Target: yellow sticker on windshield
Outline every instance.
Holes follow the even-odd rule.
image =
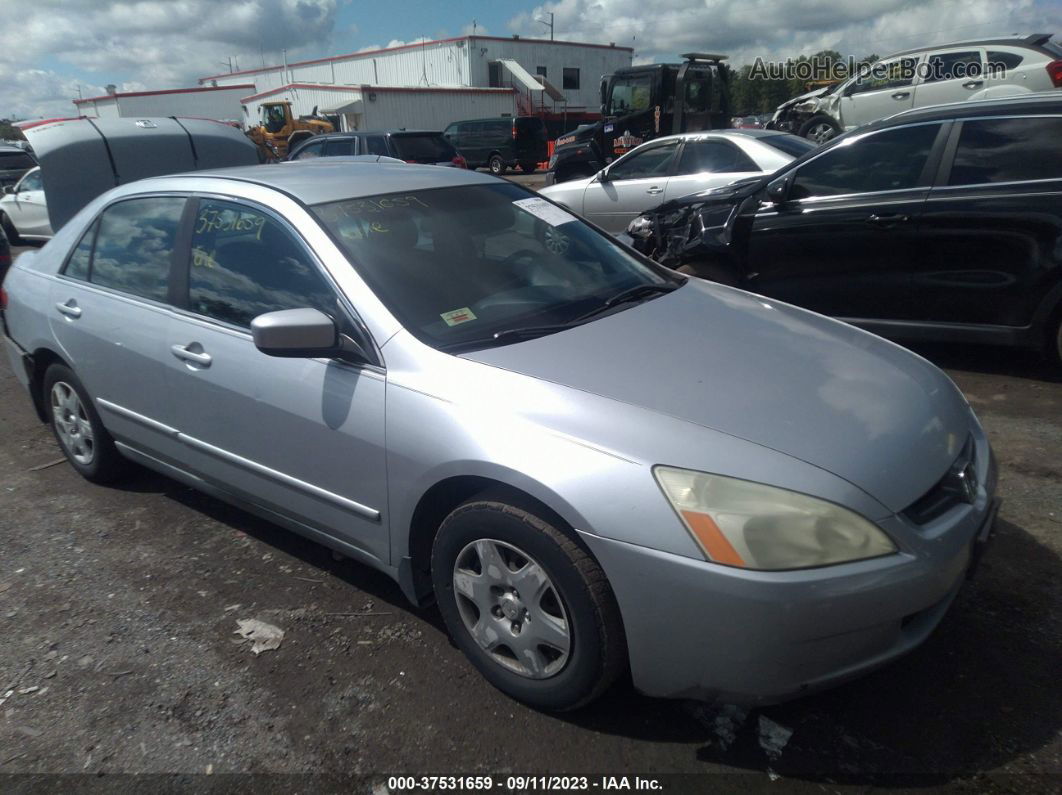
[[[473,320],[477,319],[475,315],[468,307],[442,313],[441,317],[448,326],[455,326]]]

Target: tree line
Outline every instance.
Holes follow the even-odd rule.
[[[753,64],[747,64],[737,69],[732,69],[730,77],[730,97],[734,115],[747,115],[773,112],[779,105],[816,87],[812,82],[801,78],[769,78],[753,77]],[[839,63],[847,64],[848,59],[836,50],[822,50],[810,56],[801,55],[786,61],[791,64],[813,64],[817,65]],[[856,63],[871,63],[878,60],[877,54],[869,54]]]

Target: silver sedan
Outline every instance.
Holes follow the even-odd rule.
[[[946,376],[924,360],[865,332],[806,311],[665,270],[520,186],[469,170],[322,160],[155,177],[113,188],[73,215],[46,247],[19,257],[4,283],[6,345],[14,370],[75,470],[94,482],[114,481],[134,461],[310,537],[395,578],[413,604],[435,601],[457,645],[493,686],[542,709],[571,709],[597,697],[629,668],[636,687],[653,696],[768,702],[803,694],[881,665],[923,642],[949,607],[993,524],[995,469],[988,441],[970,407]],[[564,227],[564,252],[545,248],[541,226]]]
[[[634,218],[666,201],[710,188],[726,185],[738,179],[772,172],[817,146],[813,142],[785,133],[750,129],[691,133],[657,138],[632,150],[593,176],[549,186],[540,190],[542,194],[612,233],[621,233]]]

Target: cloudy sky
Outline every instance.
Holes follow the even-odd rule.
[[[739,65],[758,56],[779,57],[831,48],[857,57],[959,39],[1030,32],[1062,33],[1062,0],[721,0],[564,0],[539,4],[512,0],[393,0],[388,4],[359,0],[0,0],[0,118],[65,115],[73,111],[72,97],[99,95],[110,82],[127,91],[191,86],[201,76],[228,71],[230,60],[241,68],[279,62],[283,49],[293,61],[421,39],[460,35],[473,30],[494,35],[546,36],[549,29],[539,21],[553,11],[557,38],[634,46],[637,62],[667,60],[689,50],[725,52]]]

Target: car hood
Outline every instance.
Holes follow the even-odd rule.
[[[103,119],[93,118],[66,119],[24,128],[24,133],[31,144],[41,168],[43,185],[52,229],[57,231],[90,201],[113,187],[143,178],[203,169],[258,164],[257,148],[243,133],[229,125],[208,120],[169,117],[144,119],[123,118]]]
[[[463,354],[464,358],[612,399],[734,436],[791,456],[842,477],[893,511],[902,511],[935,484],[953,462],[971,432],[974,420],[965,399],[946,375],[925,360],[897,346],[846,324],[745,292],[692,279],[680,289],[621,312],[569,330],[522,343]]]
[[[832,92],[834,86],[827,86],[810,91],[793,98],[778,106],[775,112],[789,108],[795,105],[813,98],[819,97]]]

